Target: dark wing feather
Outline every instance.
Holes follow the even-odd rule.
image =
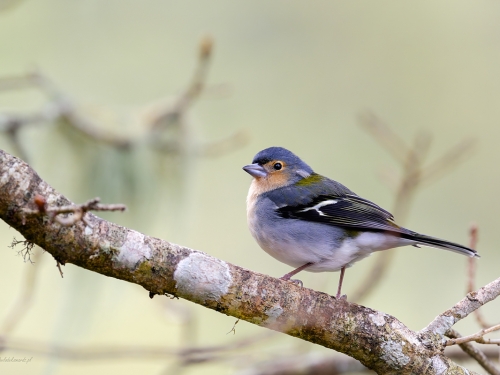
[[[358,196],[341,184],[316,174],[312,174],[294,185],[274,190],[264,194],[277,206],[276,211],[281,217],[322,223],[329,225],[341,227],[352,230],[377,231],[389,232],[423,245],[449,250],[469,256],[478,256],[476,251],[465,246],[433,237],[422,235],[399,226],[394,223],[392,214],[370,201]]]
[[[401,234],[414,233],[399,226],[394,223],[392,214],[370,201],[360,197],[339,183],[320,176],[322,180],[320,184],[315,183],[311,184],[304,183],[284,188],[281,192],[277,190],[269,197],[278,205],[277,212],[281,217],[316,222],[357,230],[387,231]]]

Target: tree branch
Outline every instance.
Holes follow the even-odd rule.
[[[126,206],[122,204],[100,204],[100,198],[96,197],[82,204],[53,207],[48,207],[44,197],[36,194],[34,201],[37,208],[33,210],[28,208],[24,210],[25,214],[30,215],[47,215],[51,221],[56,221],[63,226],[71,226],[81,220],[85,221],[85,214],[89,211],[126,211]],[[61,216],[61,214],[70,214],[70,216]],[[85,222],[86,226],[90,223]]]
[[[443,176],[445,171],[458,164],[472,149],[476,142],[472,139],[467,139],[450,149],[442,156],[428,166],[424,166],[425,158],[430,148],[431,138],[429,134],[425,132],[418,133],[413,144],[409,145],[405,142],[384,122],[371,112],[365,112],[360,117],[360,124],[383,148],[387,150],[400,165],[402,169],[402,175],[397,184],[396,196],[392,212],[399,224],[404,224],[411,204],[416,193],[423,184]],[[378,254],[376,260],[357,289],[349,295],[352,300],[359,302],[373,291],[378,285],[389,268],[395,255],[395,252],[383,252]]]
[[[489,374],[494,375],[500,375],[500,370],[489,360],[487,355],[481,351],[475,348],[472,344],[467,342],[468,343],[463,343],[459,344],[462,350],[477,361]],[[453,339],[458,339],[462,336],[458,332],[453,329],[447,330],[447,336]],[[496,353],[497,359],[498,357],[498,353]]]
[[[500,324],[488,328],[483,329],[476,333],[468,336],[463,337],[453,338],[447,341],[446,344],[448,346],[465,343],[473,341],[484,344],[489,344],[500,345],[500,339],[485,339],[484,336],[489,333],[500,330]]]
[[[61,264],[71,263],[86,269],[143,286],[152,295],[170,295],[183,298],[219,312],[336,350],[357,359],[364,365],[380,374],[472,374],[446,357],[443,353],[445,339],[443,335],[452,325],[432,324],[427,329],[436,328],[431,332],[438,336],[438,340],[431,340],[409,329],[396,318],[378,311],[343,300],[281,280],[253,272],[215,258],[207,254],[151,237],[104,220],[87,212],[84,220],[67,228],[40,215],[25,216],[24,209],[35,209],[34,196],[43,196],[49,207],[72,204],[39,177],[28,164],[0,150],[0,218],[17,230],[30,242],[39,245],[48,252]],[[499,293],[500,279],[491,284],[498,284],[498,288],[487,286],[467,296],[478,300],[473,306],[482,305]],[[461,307],[452,317],[454,322],[467,315]]]
[[[19,135],[23,127],[47,124],[57,121],[64,123],[66,127],[96,144],[101,144],[115,149],[128,151],[143,145],[160,153],[177,155],[188,152],[195,156],[218,156],[236,149],[248,141],[248,135],[243,129],[219,140],[200,143],[195,140],[189,130],[192,124],[192,119],[189,115],[189,111],[199,98],[205,89],[214,43],[211,37],[205,36],[200,42],[198,49],[198,62],[188,85],[179,95],[142,106],[141,110],[133,113],[131,117],[139,121],[134,132],[130,134],[123,134],[122,127],[117,131],[112,131],[105,126],[90,112],[86,110],[66,92],[60,88],[46,75],[36,71],[20,76],[0,77],[0,91],[37,88],[50,99],[39,111],[24,113],[0,113],[0,133],[5,133],[18,155],[27,160],[28,154],[22,144]]]
[[[500,277],[476,291],[467,294],[465,298],[464,298],[451,308],[438,316],[425,328],[421,332],[422,334],[429,333],[440,335],[444,334],[455,324],[485,304],[497,298],[500,294]]]

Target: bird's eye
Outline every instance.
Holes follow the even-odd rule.
[[[282,168],[282,164],[278,162],[274,164],[273,167],[275,170],[281,170]]]

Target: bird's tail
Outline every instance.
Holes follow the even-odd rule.
[[[413,233],[408,233],[402,234],[402,237],[416,242],[416,245],[423,245],[455,252],[464,255],[471,257],[480,257],[475,250],[462,245],[444,240],[437,238],[412,232]]]

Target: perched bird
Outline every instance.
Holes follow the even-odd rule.
[[[253,177],[247,199],[247,218],[250,232],[263,250],[276,259],[295,268],[280,279],[287,280],[302,270],[313,272],[341,271],[336,298],[341,298],[341,290],[345,269],[374,252],[407,245],[423,245],[451,251],[472,257],[479,257],[476,251],[465,246],[414,232],[395,224],[392,214],[370,201],[359,196],[341,184],[314,172],[311,167],[290,151],[280,147],[270,147],[259,152],[250,164],[242,168]],[[301,284],[300,280],[290,280]]]

